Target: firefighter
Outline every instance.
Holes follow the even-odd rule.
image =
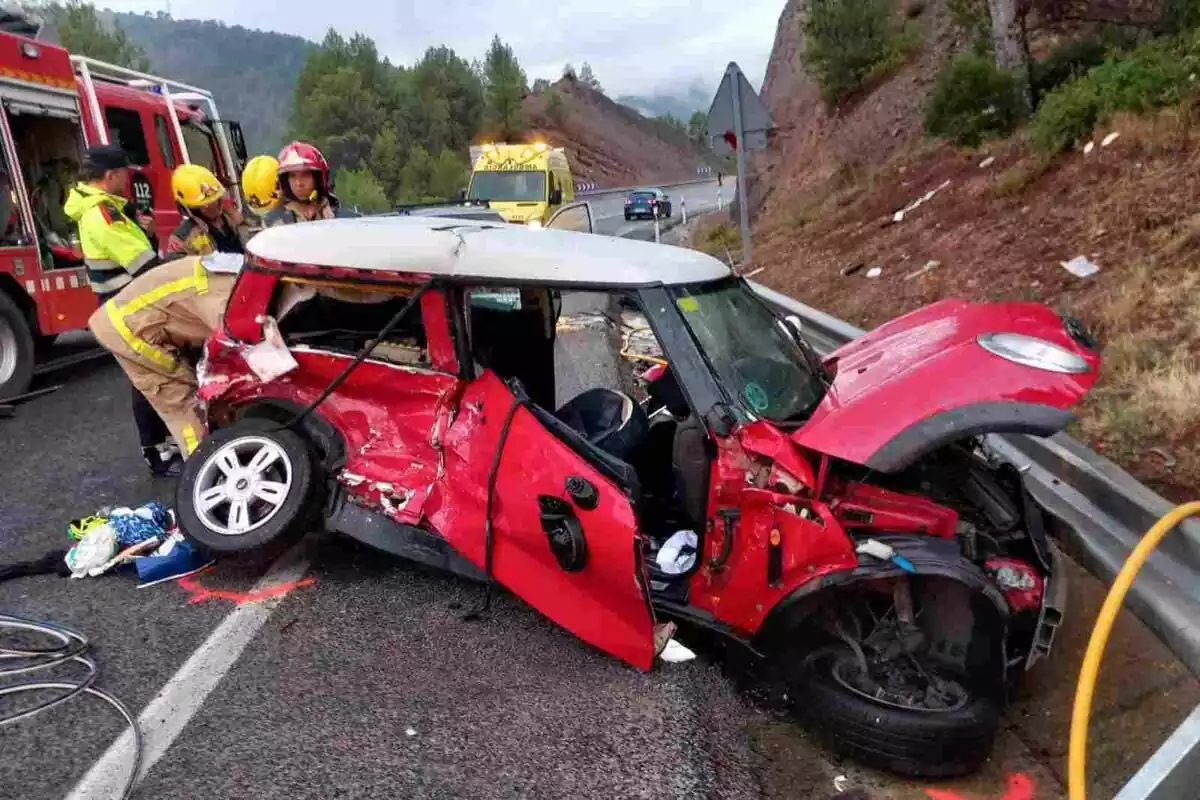
[[[195,164],[184,164],[175,169],[171,178],[172,194],[182,211],[183,219],[168,241],[167,252],[169,256],[188,255],[205,255],[213,252],[242,253],[251,232],[238,210],[227,206],[227,191],[207,168]]]
[[[234,254],[180,257],[134,279],[90,317],[89,327],[101,345],[112,353],[135,387],[142,392],[166,423],[185,458],[192,453],[207,431],[197,409],[197,377],[191,356],[200,351],[209,335],[219,327],[242,260]]]
[[[328,163],[316,147],[302,142],[293,142],[283,148],[278,157],[278,184],[283,203],[264,218],[266,228],[298,222],[333,218],[338,215],[339,202],[333,193]]]
[[[80,171],[79,182],[69,191],[63,212],[76,223],[91,287],[102,304],[158,262],[157,251],[145,229],[152,229],[153,219],[149,214],[138,215],[124,195],[130,182],[131,163],[127,154],[119,146],[99,145],[88,149]],[[179,464],[171,448],[165,445],[169,435],[166,427],[151,405],[135,386],[132,399],[133,413],[143,457],[152,473],[159,476],[178,474]],[[139,218],[136,223],[128,216],[131,210]]]
[[[250,209],[259,219],[264,219],[280,202],[279,179],[279,161],[270,155],[258,155],[248,161],[242,172],[241,183],[243,194]]]

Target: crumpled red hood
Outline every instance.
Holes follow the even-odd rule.
[[[960,430],[967,436],[985,432],[1047,433],[1057,416],[1060,427],[1067,416],[1060,412],[1073,406],[1095,383],[1100,357],[1077,343],[1067,331],[1063,319],[1048,307],[1033,303],[978,304],[948,299],[898,318],[837,349],[827,360],[837,368],[834,384],[810,420],[791,437],[800,446],[882,470],[895,469],[897,452],[919,446],[922,441]],[[1082,356],[1093,368],[1085,374],[1063,374],[1014,363],[984,350],[976,341],[980,335],[997,332],[1012,332],[1047,340]]]

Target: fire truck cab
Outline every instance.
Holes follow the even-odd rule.
[[[40,21],[35,17],[12,18],[0,15],[0,400],[22,393],[29,385],[38,353],[60,333],[85,327],[98,302],[88,283],[75,225],[62,212],[67,193],[74,184],[85,147],[109,142],[125,148],[135,165],[126,196],[154,216],[158,240],[163,246],[181,218],[170,191],[170,172],[182,162],[206,165],[229,189],[230,201],[241,203],[237,180],[247,155],[239,124],[221,120],[211,94],[203,89],[68,53],[65,49],[38,39]]]

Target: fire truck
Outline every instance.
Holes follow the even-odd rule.
[[[62,212],[67,193],[74,184],[84,148],[94,144],[119,144],[135,164],[126,196],[154,217],[154,229],[162,246],[181,219],[170,190],[170,172],[182,162],[206,165],[229,188],[232,201],[241,203],[237,179],[247,154],[239,124],[221,119],[210,91],[81,56],[39,38],[42,22],[34,15],[0,7],[0,401],[26,391],[38,358],[60,333],[83,328],[98,302],[88,283],[75,225]]]

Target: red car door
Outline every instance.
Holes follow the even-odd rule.
[[[642,542],[631,501],[617,483],[551,432],[528,405],[515,406],[513,393],[494,373],[485,370],[464,392],[455,421],[446,432],[443,491],[426,509],[427,517],[456,549],[483,568],[486,564],[485,524],[489,477],[494,467],[492,577],[546,616],[589,643],[641,669],[649,669],[654,656],[653,625],[642,560]]]

